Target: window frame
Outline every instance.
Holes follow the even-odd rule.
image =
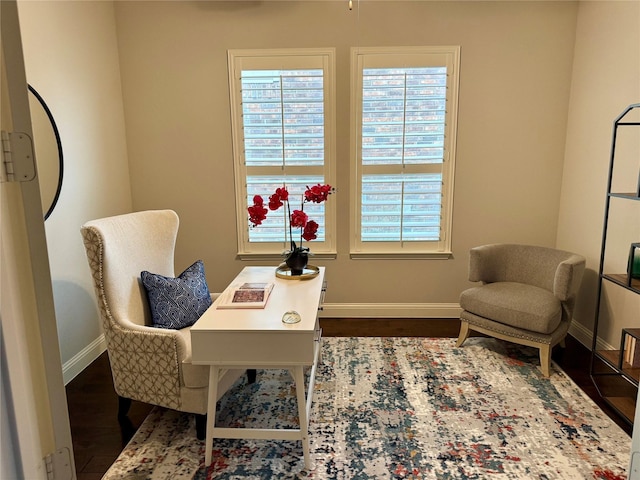
[[[350,137],[351,177],[350,181],[351,199],[351,216],[350,255],[352,259],[365,258],[419,258],[442,259],[451,258],[452,254],[451,241],[456,149],[460,57],[460,46],[421,46],[417,47],[355,47],[351,49],[351,132]],[[441,164],[442,182],[442,194],[440,232],[440,241],[421,241],[365,242],[361,240],[362,182],[363,171],[362,156],[363,70],[367,68],[428,67],[431,66],[447,66],[447,89],[444,128],[444,158]],[[413,165],[405,165],[406,173],[422,171]],[[424,168],[425,173],[434,167],[428,163]]]
[[[244,70],[276,70],[300,68],[323,68],[324,114],[324,166],[289,166],[281,168],[285,176],[323,175],[325,184],[336,186],[336,161],[335,146],[336,142],[335,95],[336,90],[335,69],[335,48],[297,48],[295,49],[238,49],[228,50],[228,66],[234,171],[236,222],[238,257],[242,259],[271,259],[282,256],[283,252],[289,249],[289,241],[283,228],[283,242],[249,242],[247,176],[252,169],[255,174],[269,174],[279,167],[247,167],[245,162],[244,147],[242,100],[240,72]],[[323,204],[325,216],[325,241],[315,240],[303,243],[317,258],[333,258],[337,256],[336,243],[336,202],[333,198]]]

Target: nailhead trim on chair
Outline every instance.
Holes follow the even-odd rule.
[[[552,337],[549,335],[542,337],[538,337],[521,333],[522,332],[516,333],[512,331],[507,331],[503,329],[495,328],[486,324],[485,322],[477,322],[465,317],[463,321],[467,321],[471,325],[476,325],[483,328],[496,332],[503,335],[527,340],[539,343],[551,344]]]

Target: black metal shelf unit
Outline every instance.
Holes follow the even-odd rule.
[[[640,127],[640,121],[627,119],[637,117],[640,110],[640,103],[630,105],[614,120],[603,229],[593,335],[590,371],[592,380],[602,398],[631,425],[634,419],[638,386],[640,378],[640,314],[635,318],[624,318],[628,328],[622,328],[619,348],[600,348],[598,342],[598,334],[601,323],[601,312],[604,282],[620,287],[640,296],[640,279],[632,278],[631,272],[623,273],[605,272],[605,260],[609,229],[611,228],[610,216],[612,199],[616,198],[623,202],[635,202],[630,208],[637,208],[640,213],[640,152],[638,152],[638,184],[635,192],[612,192],[618,135],[619,128]],[[637,340],[639,356],[634,359],[632,350]],[[640,214],[637,217],[637,223],[640,227]],[[633,268],[631,264],[627,268]]]

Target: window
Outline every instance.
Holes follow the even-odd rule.
[[[297,197],[301,200],[305,188],[319,183],[335,185],[334,51],[330,49],[290,49],[284,50],[232,50],[228,53],[235,171],[238,239],[239,256],[280,254],[289,248],[284,209],[269,213],[262,225],[250,228],[247,211],[255,195],[261,195],[266,203],[277,187],[288,186],[292,208]],[[318,237],[309,245],[314,254],[335,254],[335,201],[319,204],[305,204],[305,212],[319,224]]]
[[[352,226],[355,230],[351,243],[351,256],[402,255],[448,257],[451,252],[451,224],[455,157],[459,56],[459,47],[399,47],[395,48],[358,48],[352,50],[352,83],[355,87],[352,97],[353,146],[352,211]]]

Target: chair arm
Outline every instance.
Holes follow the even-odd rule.
[[[502,269],[503,262],[500,254],[503,250],[503,246],[495,244],[474,247],[470,249],[469,268],[469,281],[486,283],[493,282],[500,280],[500,272]]]
[[[125,334],[132,332],[140,333],[144,335],[150,335],[156,337],[162,337],[164,342],[168,345],[172,345],[172,350],[176,351],[176,356],[178,360],[179,364],[183,361],[190,349],[187,345],[184,337],[180,335],[178,330],[140,325],[125,320],[125,325],[118,325]]]
[[[115,389],[119,396],[178,410],[181,404],[180,388],[182,381],[181,363],[186,351],[185,340],[175,331],[131,324],[124,328],[113,321],[105,334]]]
[[[560,263],[556,270],[553,286],[553,293],[560,301],[565,302],[575,295],[580,285],[586,264],[586,259],[580,255],[574,254],[569,258]]]

